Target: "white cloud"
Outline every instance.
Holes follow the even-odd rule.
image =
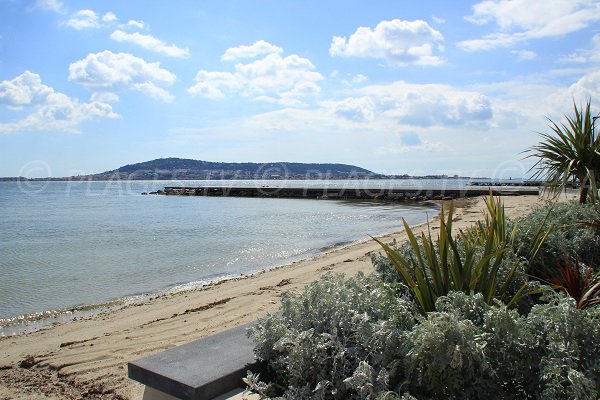
[[[189,126],[174,133],[174,139],[199,152],[204,152],[229,159],[234,155],[243,160],[250,151],[256,159],[272,160],[272,154],[281,154],[301,160],[328,161],[334,153],[339,160],[367,167],[375,158],[378,172],[423,174],[440,173],[470,176],[513,177],[527,176],[531,161],[522,159],[522,151],[538,142],[537,132],[547,131],[547,116],[557,121],[563,121],[563,115],[571,112],[573,95],[578,105],[592,95],[592,99],[600,98],[600,73],[594,69],[551,70],[508,80],[465,87],[397,82],[387,85],[372,85],[351,89],[345,89],[343,98],[318,102],[315,107],[299,108],[285,108],[244,118],[223,120],[202,126]],[[236,145],[224,149],[216,145],[224,140]],[[458,162],[462,171],[451,172]]]
[[[394,155],[411,153],[416,154],[430,153],[447,152],[455,150],[442,142],[422,141],[417,134],[418,144],[406,143],[406,139],[401,136],[400,143],[393,143],[380,147],[375,152],[380,155]]]
[[[125,27],[129,27],[139,29],[141,30],[145,28],[145,25],[143,21],[135,20],[129,20],[125,26]]]
[[[95,11],[87,9],[83,9],[78,11],[69,18],[65,23],[65,25],[71,28],[78,30],[98,28],[102,26],[99,21],[99,18]]]
[[[441,51],[444,39],[441,33],[422,20],[408,21],[396,19],[388,21],[382,21],[373,30],[368,27],[359,27],[349,38],[334,36],[329,51],[331,56],[364,57],[386,59],[390,64],[401,65],[408,65],[412,64],[423,65],[438,65],[444,62],[442,58],[434,54],[434,47]]]
[[[591,59],[586,56],[586,55],[576,52],[560,57],[559,61],[562,63],[570,63],[581,64],[586,63]]]
[[[221,59],[225,61],[232,61],[245,58],[257,58],[255,57],[271,54],[277,54],[282,53],[283,49],[279,47],[267,42],[263,40],[259,40],[249,46],[243,45],[236,47],[227,49],[223,55],[222,55]]]
[[[443,24],[446,23],[446,20],[440,17],[435,16],[437,15],[432,15],[431,17],[433,21],[439,24]]]
[[[368,80],[368,77],[362,74],[358,74],[351,78],[351,83],[357,84],[362,83]]]
[[[312,126],[315,119],[324,126],[330,126],[332,130],[346,132],[352,130],[368,132],[393,132],[410,130],[412,136],[408,135],[401,136],[400,144],[394,145],[391,140],[389,145],[395,148],[394,152],[403,152],[410,148],[420,151],[433,151],[441,148],[440,140],[435,138],[435,133],[444,130],[470,131],[473,127],[482,132],[487,132],[494,123],[495,115],[491,99],[479,91],[461,89],[446,85],[434,84],[414,84],[398,81],[384,85],[370,85],[353,90],[354,96],[339,100],[321,101],[319,110],[306,111],[315,115],[306,116],[305,122]],[[321,116],[327,116],[327,120]]]
[[[173,101],[173,96],[163,87],[172,85],[176,81],[176,76],[167,70],[160,67],[160,62],[149,63],[142,59],[127,53],[116,53],[106,50],[102,52],[89,54],[84,58],[69,65],[69,80],[79,83],[89,88],[115,90],[134,90],[141,91],[153,97],[166,102]]]
[[[225,92],[234,91],[243,87],[245,83],[243,77],[237,74],[226,72],[211,72],[204,70],[200,70],[195,77],[196,84],[187,90],[189,93],[200,95],[207,98],[216,99],[220,99],[225,97]]]
[[[150,35],[142,34],[137,32],[129,33],[119,30],[115,30],[110,36],[111,39],[118,42],[125,42],[134,44],[148,50],[163,54],[170,57],[183,58],[189,57],[189,49],[185,48],[181,48],[174,45],[167,45],[162,41]]]
[[[458,47],[466,51],[491,50],[500,47],[509,47],[518,42],[525,39],[525,35],[521,34],[514,34],[496,33],[487,35],[480,39],[473,39],[461,41],[457,43]]]
[[[537,53],[534,52],[529,50],[514,50],[510,53],[516,55],[519,61],[527,61],[535,59],[537,57]]]
[[[568,55],[561,57],[560,61],[564,63],[581,63],[596,62],[600,62],[600,34],[595,34],[592,39],[592,44],[591,48],[585,49],[579,49]]]
[[[108,103],[117,102],[119,101],[119,97],[117,94],[110,92],[95,92],[91,95],[90,99],[93,101],[98,101]]]
[[[365,75],[361,74],[351,75],[353,74],[346,74],[346,77],[340,81],[342,84],[348,87],[352,87],[368,81],[369,78]],[[331,79],[332,78],[336,78],[340,74],[336,70],[336,74],[330,74]]]
[[[399,81],[388,85],[376,85],[368,86],[360,90],[361,93],[370,97],[378,113],[385,117],[392,118],[400,124],[405,125],[424,127],[433,126],[484,124],[492,119],[493,113],[490,98],[478,92],[460,90],[447,85],[433,84],[412,84]]]
[[[333,108],[333,113],[335,116],[355,121],[372,121],[375,117],[376,111],[376,107],[371,98],[367,96],[356,98],[347,98],[337,103]]]
[[[459,161],[464,172],[452,172],[470,176],[496,176],[496,167],[500,165],[505,173],[502,163],[511,160],[525,171],[530,167],[529,161],[522,161],[520,152],[537,142],[536,132],[546,128],[545,115],[561,118],[562,114],[571,110],[571,95],[567,93],[568,84],[564,85],[565,77],[561,76],[556,85],[548,84],[552,77],[527,76],[522,80],[466,87],[435,84],[414,84],[402,82],[366,86],[343,90],[349,97],[333,100],[323,100],[309,108],[285,108],[244,118],[222,121],[211,125],[179,132],[176,139],[197,146],[199,151],[204,151],[207,141],[233,140],[242,136],[247,139],[235,146],[241,158],[254,148],[256,157],[268,157],[275,153],[308,159],[321,156],[324,161],[333,154],[359,165],[368,166],[375,154],[380,169],[385,164],[389,173],[410,172],[417,168],[425,168],[421,173],[449,173],[448,167]],[[592,77],[588,77],[572,87],[573,91],[595,90]],[[225,158],[230,158],[229,149],[220,151]],[[312,143],[308,149],[299,143]],[[523,176],[510,172],[510,176]],[[283,134],[287,140],[280,141]],[[556,108],[558,115],[552,113]]]
[[[57,0],[36,0],[35,7],[39,9],[53,11],[57,13],[63,13],[64,9],[63,8],[63,4],[61,1]]]
[[[4,134],[27,131],[51,131],[56,130],[70,132],[78,132],[78,125],[87,120],[99,118],[115,118],[119,116],[113,112],[111,105],[98,99],[92,99],[87,103],[82,103],[76,99],[72,99],[62,93],[56,92],[49,86],[42,84],[40,75],[27,71],[12,80],[0,82],[0,104],[6,104],[10,109],[28,113],[25,117],[12,122],[6,122],[0,123],[0,133]]]
[[[160,100],[164,102],[171,102],[174,100],[174,96],[170,92],[163,88],[158,86],[152,82],[140,82],[136,83],[132,83],[129,88],[133,90],[139,91],[147,94],[156,99]]]
[[[17,108],[24,106],[40,104],[44,102],[49,95],[53,93],[53,89],[43,84],[39,75],[26,70],[24,73],[10,81],[4,81],[0,82],[0,104],[5,104],[10,107]]]
[[[315,121],[338,132],[347,128],[355,128],[360,125],[361,129],[376,130],[381,129],[388,130],[402,126],[418,130],[428,131],[441,128],[475,126],[486,130],[493,121],[494,114],[490,98],[477,90],[463,90],[446,85],[434,84],[412,84],[399,81],[385,85],[371,85],[352,90],[355,96],[337,100],[320,101],[318,109],[292,111],[288,108],[280,125],[292,126],[292,116],[302,115],[298,120],[300,125],[315,125]],[[223,80],[232,85],[231,88],[239,90],[244,83],[232,81],[231,76],[220,76]],[[281,113],[274,112],[263,115],[281,116]],[[268,126],[275,125],[273,121],[269,119]],[[264,124],[267,120],[260,119]]]
[[[295,55],[284,57],[277,53],[272,53],[262,58],[245,64],[239,63],[234,66],[234,72],[209,71],[203,70],[199,71],[195,79],[195,84],[188,89],[188,93],[214,99],[222,98],[232,93],[238,93],[245,97],[249,97],[255,100],[286,105],[302,105],[302,99],[320,93],[320,86],[316,83],[323,79],[322,75],[315,71],[315,67],[308,59]]]
[[[103,22],[110,23],[114,22],[118,20],[117,16],[112,12],[108,12],[103,15],[102,20]]]
[[[522,143],[522,149],[535,143],[537,139],[535,132],[544,131],[547,125],[546,117],[556,121],[562,120],[564,115],[571,112],[574,100],[578,105],[590,99],[600,98],[600,72],[593,70],[586,72],[570,73],[560,70],[550,71],[544,74],[526,76],[507,81],[488,84],[480,84],[472,88],[493,98],[494,117],[491,126],[496,130],[506,129],[514,131],[512,138],[516,143]],[[519,136],[516,132],[523,132],[523,137]],[[592,102],[592,108],[599,107]]]
[[[577,102],[583,102],[589,99],[596,99],[600,98],[600,71],[594,71],[584,75],[576,82],[569,87],[568,91],[572,98]],[[598,107],[597,103],[592,105],[597,108]]]
[[[531,35],[546,36],[560,35],[582,29],[592,22],[600,17],[598,4],[588,0],[553,0],[551,8],[547,3],[534,0],[507,0],[493,1],[487,0],[473,5],[473,14],[467,19],[477,24],[485,24],[493,22],[503,31],[510,31],[514,29],[526,31]]]
[[[401,170],[408,171],[423,165],[424,152],[448,147],[443,141],[454,142],[454,135],[440,135],[440,127],[416,128],[410,130],[420,135],[421,145],[412,145],[412,152],[407,151],[399,146],[409,146],[398,139],[397,132],[401,129],[396,121],[379,114],[372,120],[352,120],[333,115],[332,104],[328,103],[319,108],[285,108],[253,115],[248,118],[221,121],[217,124],[195,128],[191,127],[172,130],[173,140],[204,153],[209,146],[212,154],[217,157],[231,159],[234,152],[242,160],[251,151],[255,160],[272,160],[273,154],[285,154],[297,160],[316,162],[327,162],[334,154],[338,162],[345,162],[369,168],[369,163],[373,162],[373,156],[377,154],[377,172],[381,171],[381,165],[387,165],[392,169],[388,172]],[[231,140],[235,145],[224,150],[209,143]],[[436,169],[437,157],[430,160],[427,168]],[[445,160],[440,168],[447,168],[448,160]],[[463,132],[465,127],[456,127],[457,131]],[[401,160],[396,156],[400,153],[404,154]]]
[[[94,10],[86,9],[82,9],[71,15],[71,17],[62,24],[64,25],[77,30],[92,29],[97,29],[109,26],[118,20],[116,14],[110,11],[100,17]]]
[[[495,23],[497,31],[478,39],[467,40],[458,43],[459,47],[467,51],[486,50],[501,47],[507,47],[521,41],[563,35],[583,29],[600,20],[600,3],[588,0],[553,0],[551,4],[537,0],[505,0],[495,1],[487,0],[473,5],[473,14],[465,18],[471,22],[480,25]]]
[[[304,134],[320,136],[322,134],[326,136],[334,132],[335,137],[341,130],[361,128],[361,134],[372,131],[376,131],[377,127],[370,128],[368,124],[356,123],[335,117],[329,111],[322,108],[311,109],[305,108],[285,107],[276,110],[255,114],[245,118],[228,120],[221,124],[201,128],[183,129],[173,130],[179,134],[183,134],[186,138],[180,137],[184,140],[202,136],[203,138],[217,136],[221,138],[262,137],[274,136],[279,139],[281,133],[288,133],[287,138],[292,138]],[[335,145],[337,141],[327,140]]]

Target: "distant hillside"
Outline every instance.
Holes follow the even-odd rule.
[[[113,179],[130,180],[196,180],[219,179],[340,179],[380,176],[371,171],[356,166],[343,164],[291,163],[287,162],[267,163],[262,164],[256,163],[227,163],[175,158],[163,158],[124,166],[114,170],[92,175],[71,177],[72,180],[109,180]]]

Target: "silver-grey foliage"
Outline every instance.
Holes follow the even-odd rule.
[[[558,262],[564,262],[565,257],[576,257],[586,265],[592,265],[600,263],[600,230],[583,224],[586,222],[590,222],[600,219],[600,204],[580,204],[573,202],[564,202],[544,205],[537,208],[532,212],[510,223],[519,225],[515,242],[520,244],[522,249],[526,249],[531,242],[534,234],[542,224],[552,228],[550,233],[542,245],[536,258],[528,269],[531,272],[541,273],[556,268]]]
[[[336,399],[597,399],[600,386],[600,307],[577,311],[572,300],[548,290],[546,303],[535,306],[526,317],[500,303],[488,305],[479,294],[471,296],[456,291],[437,299],[436,310],[423,317],[408,298],[399,295],[393,283],[384,283],[376,276],[359,275],[348,280],[339,275],[329,275],[308,286],[302,294],[289,294],[284,297],[281,313],[264,318],[251,333],[257,343],[256,352],[259,357],[268,361],[273,377],[268,385],[253,375],[247,379],[250,387],[266,397]]]
[[[399,372],[403,367],[397,360],[401,360],[405,352],[403,336],[415,325],[418,311],[411,301],[397,296],[396,290],[392,285],[382,282],[374,276],[360,274],[348,280],[341,275],[328,275],[309,285],[302,294],[289,293],[283,296],[281,313],[262,319],[250,333],[257,343],[256,352],[259,357],[269,361],[269,365],[276,374],[271,386],[272,394],[283,394],[290,398],[370,398],[396,384],[394,380],[390,380],[390,374],[396,377],[401,376]]]

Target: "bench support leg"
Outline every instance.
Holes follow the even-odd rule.
[[[178,400],[178,399],[172,396],[165,393],[152,388],[148,386],[145,386],[144,392],[142,400]]]

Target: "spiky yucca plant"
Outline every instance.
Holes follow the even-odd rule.
[[[407,286],[424,312],[435,311],[436,300],[452,291],[458,291],[469,294],[480,293],[489,305],[495,299],[503,299],[511,306],[527,293],[527,282],[507,300],[505,297],[518,272],[518,265],[515,261],[508,272],[500,276],[499,271],[506,253],[511,250],[511,241],[514,236],[506,228],[507,222],[502,204],[491,194],[486,200],[487,212],[484,221],[466,232],[461,231],[457,234],[452,232],[453,208],[451,204],[446,217],[443,207],[440,214],[440,224],[439,235],[436,242],[430,235],[421,234],[421,244],[406,221],[403,222],[411,248],[411,256],[405,257],[385,243],[375,239],[381,245],[389,260],[400,276],[401,281]],[[540,231],[533,247],[537,250],[547,235]]]
[[[542,141],[524,152],[531,153],[525,158],[534,158],[538,159],[532,168],[535,172],[531,179],[544,179],[550,183],[550,191],[557,196],[562,191],[569,180],[575,177],[580,183],[580,203],[585,203],[589,197],[593,202],[598,196],[598,187],[600,180],[600,139],[594,131],[593,120],[590,109],[590,99],[585,106],[578,108],[574,102],[574,116],[567,116],[567,122],[559,124],[549,119],[549,127],[552,132],[551,134],[539,133]]]

